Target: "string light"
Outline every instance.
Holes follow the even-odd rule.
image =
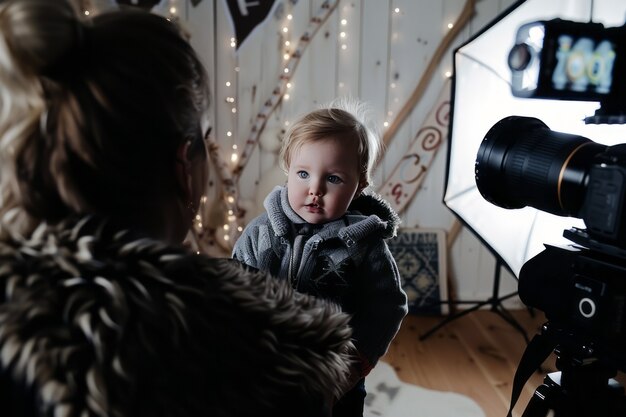
[[[452,76],[452,72],[448,70],[449,71],[446,71],[444,75],[445,75],[446,78],[450,78]]]
[[[447,29],[451,29],[455,26],[454,25],[453,23],[448,23],[447,27],[449,28]]]
[[[230,81],[228,81],[224,84],[228,87],[232,86],[231,85]]]
[[[85,10],[84,12],[85,16],[89,16],[90,15],[90,11],[89,10]]]
[[[400,11],[400,9],[396,7],[394,10],[395,13],[399,13]]]
[[[342,19],[341,21],[341,25],[345,26],[346,24],[347,26],[347,19]]]

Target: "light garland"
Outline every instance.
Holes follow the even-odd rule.
[[[283,98],[290,83],[294,72],[297,67],[304,52],[315,34],[336,8],[338,4],[338,0],[327,0],[322,5],[316,15],[312,17],[308,26],[299,39],[297,46],[290,55],[290,57],[285,64],[279,79],[279,83],[273,91],[271,97],[266,100],[261,110],[257,115],[256,120],[252,127],[250,135],[240,157],[239,162],[233,173],[235,178],[239,177],[245,167],[254,148],[258,143],[259,137],[265,126],[269,117]],[[282,44],[287,48],[291,46],[291,40],[287,40]]]

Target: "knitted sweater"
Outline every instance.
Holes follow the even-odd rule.
[[[264,203],[266,212],[251,221],[235,244],[233,257],[249,265],[289,281],[300,292],[326,298],[341,305],[343,310],[351,315],[354,343],[361,357],[366,359],[365,373],[386,351],[407,312],[407,298],[401,287],[399,271],[384,239],[395,236],[399,220],[398,216],[382,198],[373,194],[364,194],[353,201],[345,215],[339,219],[322,225],[306,242],[300,251],[294,243],[298,230],[305,221],[289,206],[286,187],[276,187],[267,197]]]
[[[294,292],[288,284],[228,259],[210,259],[89,218],[52,227],[42,224],[31,236],[0,241],[0,414],[8,416],[128,417],[253,416],[319,416],[328,414],[327,400],[346,377],[350,334],[347,316],[331,303]]]

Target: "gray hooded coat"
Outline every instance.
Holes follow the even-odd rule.
[[[407,298],[401,287],[399,271],[384,239],[394,237],[400,220],[388,203],[375,194],[364,194],[353,201],[345,215],[339,219],[322,225],[313,225],[312,235],[300,238],[305,221],[295,213],[289,206],[286,187],[276,187],[264,201],[266,212],[250,222],[234,246],[233,256],[244,263],[289,281],[300,292],[322,297],[337,303],[351,316],[354,343],[361,357],[368,361],[364,366],[365,374],[386,351],[407,312]]]

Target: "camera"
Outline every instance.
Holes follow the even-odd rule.
[[[543,311],[548,321],[540,334],[532,340],[527,349],[518,371],[524,374],[539,367],[546,357],[537,352],[556,352],[558,373],[548,375],[531,400],[524,416],[549,415],[542,412],[552,406],[560,411],[557,416],[620,416],[626,414],[626,401],[618,384],[612,379],[618,370],[626,371],[626,180],[626,144],[604,146],[582,136],[553,131],[539,119],[533,117],[509,116],[499,121],[487,132],[478,150],[475,165],[475,179],[480,193],[488,201],[503,208],[517,209],[529,206],[557,215],[582,218],[587,229],[571,227],[562,234],[573,243],[563,247],[545,244],[545,249],[522,266],[519,276],[518,291],[520,298],[526,305]],[[560,398],[550,402],[546,398]]]
[[[626,69],[626,26],[606,28],[601,23],[585,23],[554,19],[553,20],[532,22],[523,25],[518,29],[514,45],[510,51],[507,62],[511,72],[511,91],[514,96],[524,98],[594,101],[599,101],[603,104],[600,110],[586,120],[587,123],[625,123],[623,102],[626,92],[626,83],[622,75]]]
[[[511,410],[525,380],[554,351],[557,356],[556,365],[560,372],[549,374],[533,396],[523,416],[547,415],[550,409],[557,416],[626,415],[626,401],[621,386],[612,379],[618,371],[626,371],[626,143],[607,147],[582,136],[552,130],[538,118],[514,115],[504,118],[491,127],[480,144],[475,161],[475,178],[477,187],[484,199],[502,208],[519,209],[528,206],[557,215],[582,219],[586,228],[571,227],[562,233],[572,244],[563,246],[544,245],[545,249],[523,265],[519,274],[518,292],[523,304],[543,311],[548,321],[529,344],[516,373]],[[625,27],[606,28],[599,23],[581,23],[555,19],[526,23],[518,29],[514,45],[507,56],[511,73],[511,92],[516,97],[546,99],[600,101],[600,107],[594,115],[586,118],[585,123],[626,124],[626,90]]]
[[[514,209],[530,206],[556,215],[582,218],[587,229],[570,228],[563,235],[578,246],[563,248],[546,245],[546,249],[523,266],[519,278],[519,296],[525,304],[543,310],[548,319],[575,332],[581,338],[601,342],[603,346],[626,348],[626,183],[626,144],[604,146],[582,136],[553,131],[540,120],[532,117],[509,116],[496,123],[485,136],[478,150],[475,166],[476,183],[483,197],[488,201],[503,208]]]

